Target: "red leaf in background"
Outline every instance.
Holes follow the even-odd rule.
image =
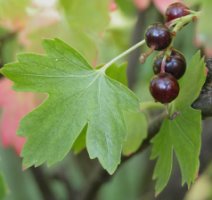
[[[116,5],[115,0],[111,0],[111,2],[109,4],[109,11],[112,12],[116,10],[117,8],[117,3]]]
[[[180,0],[152,0],[155,5],[156,8],[163,14],[164,14],[168,6],[173,3],[178,2],[183,2]],[[151,2],[151,0],[133,0],[134,2],[134,3],[139,10],[144,10],[148,8]]]
[[[153,0],[154,3],[156,8],[163,14],[164,14],[168,6],[173,3],[178,2],[183,2],[180,0]]]
[[[1,143],[2,143],[4,147],[13,147],[19,155],[25,142],[25,138],[20,137],[16,135],[16,132],[18,128],[20,120],[29,112],[33,109],[38,102],[38,100],[36,104],[36,100],[34,95],[30,93],[26,93],[16,92],[12,90],[11,85],[12,87],[12,82],[6,79],[1,79],[0,82],[0,106],[1,112],[0,127],[0,131]]]
[[[150,4],[151,0],[134,0],[134,3],[139,10],[144,10],[148,8]]]

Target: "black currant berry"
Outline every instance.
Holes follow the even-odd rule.
[[[174,3],[168,6],[168,7],[165,14],[166,18],[167,23],[168,22],[175,19],[185,16],[189,14],[190,14],[189,9],[188,7],[187,7],[183,4],[179,2],[175,2],[177,3]]]
[[[170,31],[169,30],[165,25],[158,23],[157,23],[148,27],[145,34],[145,40],[148,47],[153,48],[155,49],[153,50],[162,50],[167,48],[170,44],[172,40],[172,36]]]
[[[165,73],[161,73],[153,77],[150,84],[150,91],[155,100],[162,103],[169,103],[175,99],[178,96],[179,92],[179,85],[177,81],[171,74]]]
[[[165,72],[168,73],[172,74],[176,79],[180,79],[184,74],[186,70],[186,61],[183,55],[179,52],[175,50],[172,50],[171,54],[167,59],[166,57],[165,66]],[[162,56],[156,57],[156,58],[153,65],[153,70],[155,74],[157,74],[161,72],[162,61],[163,59],[163,54]]]

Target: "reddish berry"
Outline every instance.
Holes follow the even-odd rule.
[[[179,52],[175,50],[172,50],[170,57],[166,58],[165,65],[165,72],[172,74],[176,79],[180,79],[184,74],[186,70],[186,61],[183,55]],[[155,74],[157,74],[161,72],[161,67],[163,58],[163,54],[162,56],[156,57],[155,62],[154,60],[153,70]]]
[[[165,14],[166,18],[167,23],[168,22],[175,19],[185,16],[189,14],[190,14],[189,9],[188,7],[187,7],[183,4],[179,2],[175,2],[177,3],[174,3],[168,6],[168,7]]]
[[[145,35],[145,40],[148,47],[153,48],[155,49],[153,50],[161,50],[165,49],[171,44],[172,38],[171,32],[169,30],[165,25],[158,23],[157,23],[148,27],[146,32]]]
[[[153,77],[150,84],[150,91],[155,100],[162,103],[169,103],[175,99],[178,96],[179,92],[179,85],[177,81],[171,74],[165,73],[161,73]]]

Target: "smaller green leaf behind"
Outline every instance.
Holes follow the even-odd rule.
[[[146,138],[147,134],[147,128],[148,128],[147,124],[147,120],[144,114],[145,113],[140,112],[134,113],[136,112],[125,112],[125,119],[127,127],[127,137],[123,147],[123,154],[125,155],[129,155],[135,152],[141,145],[143,140]]]
[[[179,162],[182,175],[182,184],[186,183],[189,185],[194,181],[197,176],[199,165],[199,158],[201,139],[201,116],[200,112],[192,109],[188,108],[181,113],[176,119],[172,120],[167,119],[164,121],[159,133],[152,141],[153,145],[151,158],[154,159],[158,157],[154,172],[153,178],[157,180],[155,189],[157,194],[161,192],[167,184],[171,174],[173,158],[173,149],[176,154],[178,162]]]
[[[186,73],[182,78],[179,83],[180,85],[180,91],[179,95],[172,105],[173,107],[180,110],[187,107],[191,107],[189,106],[196,100],[200,93],[202,87],[205,81],[206,77],[206,70],[205,65],[204,58],[201,58],[200,51],[198,51],[193,58],[192,58],[190,63],[186,70]]]
[[[161,192],[167,184],[172,170],[173,157],[173,153],[175,153],[181,170],[182,178],[182,184],[187,183],[189,187],[194,181],[197,176],[199,167],[199,158],[201,142],[201,112],[192,108],[191,109],[191,105],[198,96],[205,81],[205,65],[204,61],[201,57],[198,51],[193,57],[187,69],[186,73],[180,82],[180,93],[178,97],[170,106],[170,113],[173,114],[177,112],[180,114],[173,120],[165,119],[159,132],[153,139],[152,142],[153,145],[151,158],[154,159],[158,158],[155,168],[153,178],[156,179],[156,185],[155,189],[157,195]]]
[[[117,80],[119,82],[127,86],[128,84],[126,73],[127,68],[127,64],[125,63],[124,63],[120,65],[115,64],[111,65],[106,71],[106,74],[113,79]]]

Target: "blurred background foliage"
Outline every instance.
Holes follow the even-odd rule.
[[[164,19],[158,4],[162,4],[166,7],[170,1],[140,1],[144,3],[138,4],[139,1],[128,0],[91,0],[89,1],[77,0],[0,0],[0,65],[16,60],[16,53],[28,51],[43,53],[41,42],[43,38],[52,38],[59,37],[82,53],[91,64],[95,67],[100,65],[108,61],[137,42],[143,39],[144,33],[147,26],[155,22],[163,21]],[[5,136],[1,133],[0,166],[1,171],[0,182],[0,199],[11,200],[38,200],[53,199],[65,200],[74,195],[76,191],[79,191],[89,185],[89,177],[95,175],[98,165],[96,161],[89,160],[86,151],[82,151],[78,156],[70,154],[64,161],[49,169],[44,166],[37,169],[33,169],[23,170],[20,157],[15,153],[20,151],[23,145],[15,146],[16,137],[6,145],[4,140]],[[212,170],[211,163],[187,194],[187,188],[181,188],[177,164],[170,183],[164,192],[156,198],[154,195],[154,183],[151,179],[154,163],[149,161],[149,149],[142,154],[135,157],[126,163],[114,176],[111,181],[105,184],[99,191],[97,199],[102,200],[150,200],[154,199],[171,200],[178,200],[182,199],[189,200],[212,200],[212,195],[211,191],[212,183],[211,178]],[[203,9],[202,19],[197,25],[193,24],[188,25],[178,34],[174,44],[176,48],[182,52],[188,61],[198,48],[205,50],[206,57],[210,57],[212,52],[211,43],[212,30],[209,23],[212,18],[212,2],[209,0],[186,0],[187,3],[193,6],[195,10]],[[128,64],[127,74],[130,88],[139,96],[142,102],[152,101],[148,87],[149,81],[153,74],[152,65],[155,54],[151,55],[144,64],[140,64],[138,60],[140,54],[146,50],[145,47],[136,51],[131,55],[120,63],[127,60]],[[210,139],[211,128],[210,119],[205,122],[205,135]],[[203,168],[203,172],[210,161],[209,155],[208,160]],[[2,113],[6,112],[2,106]],[[15,117],[15,112],[11,115]],[[10,148],[5,149],[5,147],[10,146]],[[15,106],[17,102],[13,102]]]

